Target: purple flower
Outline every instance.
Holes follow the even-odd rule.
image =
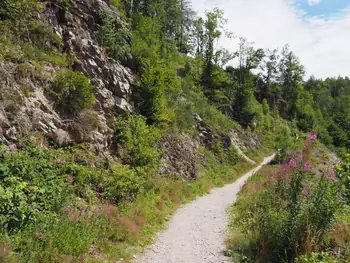
[[[304,171],[308,172],[311,171],[310,162],[309,160],[305,162],[304,165]]]
[[[109,215],[111,214],[111,210],[109,208],[107,211],[106,209],[106,214]]]
[[[291,159],[288,164],[290,167],[296,167],[296,161],[293,159]]]
[[[68,184],[72,184],[73,182],[73,177],[71,176],[69,176],[66,180]]]
[[[302,192],[302,195],[306,197],[310,194],[309,193],[308,189],[304,188]]]
[[[80,209],[80,211],[84,211],[86,209],[86,205],[84,204],[83,204]]]
[[[315,140],[317,137],[317,132],[313,131],[315,132],[313,132],[307,136],[307,140],[312,141],[310,140]]]

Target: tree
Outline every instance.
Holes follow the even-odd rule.
[[[258,101],[261,101],[266,98],[268,102],[273,108],[276,103],[276,88],[278,73],[278,63],[279,57],[277,48],[273,50],[265,50],[265,56],[262,60],[259,67],[261,71],[259,80],[256,87],[255,91]]]
[[[282,88],[282,93],[283,105],[280,106],[281,110],[282,116],[287,119],[291,119],[295,116],[296,112],[296,104],[298,96],[298,88],[302,83],[303,78],[305,74],[305,71],[298,58],[292,51],[291,52],[288,45],[283,48],[281,56],[281,60],[279,66],[279,82]]]

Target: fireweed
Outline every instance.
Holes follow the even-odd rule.
[[[250,248],[244,248],[240,245],[232,248],[240,253],[250,251],[243,256],[247,256],[254,262],[293,262],[297,256],[311,253],[324,245],[325,236],[332,226],[336,213],[340,207],[341,186],[333,170],[322,176],[316,176],[311,167],[310,157],[312,150],[313,142],[317,137],[317,133],[313,132],[307,138],[301,151],[294,153],[287,153],[282,163],[275,168],[268,177],[265,184],[265,190],[260,191],[249,206],[243,209],[244,214],[233,219],[235,224],[241,226],[240,231],[251,238]],[[254,219],[247,219],[254,215]]]

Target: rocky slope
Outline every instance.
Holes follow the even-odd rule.
[[[130,69],[107,57],[103,48],[99,45],[94,36],[99,18],[99,12],[102,10],[112,15],[115,19],[119,19],[118,11],[101,0],[91,2],[82,0],[72,0],[69,11],[64,10],[58,5],[58,1],[48,1],[43,3],[45,8],[44,14],[55,32],[62,40],[64,53],[73,55],[72,69],[83,73],[91,79],[91,83],[96,87],[95,91],[96,101],[92,111],[97,112],[98,124],[86,131],[83,137],[74,123],[84,122],[83,115],[73,117],[59,114],[54,107],[54,102],[48,92],[55,74],[66,69],[50,63],[43,63],[39,66],[33,61],[28,61],[21,63],[16,62],[0,61],[0,84],[2,88],[1,94],[0,117],[0,141],[12,149],[16,148],[19,138],[30,135],[34,131],[42,132],[49,136],[62,146],[75,142],[88,141],[101,151],[108,147],[108,141],[113,132],[107,123],[115,112],[126,111],[132,111],[133,107],[130,100],[131,94],[131,86],[133,82],[133,76]]]
[[[60,66],[56,64],[42,61],[38,62],[33,60],[0,60],[0,131],[0,143],[7,145],[9,149],[14,151],[18,148],[20,140],[27,137],[33,137],[40,145],[49,139],[60,146],[64,146],[87,142],[97,154],[108,154],[111,149],[114,133],[113,120],[115,116],[124,112],[134,112],[134,107],[132,97],[135,78],[131,69],[123,65],[106,55],[106,51],[97,41],[96,32],[101,21],[101,13],[107,13],[121,27],[127,27],[116,8],[101,0],[90,1],[82,0],[71,0],[69,9],[61,7],[60,0],[42,1],[44,9],[38,15],[45,20],[59,38],[61,43],[59,48],[62,57],[67,56],[70,61],[69,67],[76,71],[81,72],[90,79],[90,83],[95,87],[94,94],[96,98],[93,108],[73,115],[60,112],[55,105],[55,100],[50,91],[53,87],[56,74],[67,70],[67,66]],[[233,145],[247,162],[252,162],[241,150],[258,148],[259,138],[252,134],[248,136],[240,130],[234,130],[228,134],[214,130],[204,122],[198,114],[194,113],[196,135],[190,135],[185,133],[166,136],[162,141],[160,146],[164,152],[162,173],[179,175],[189,181],[199,177],[199,167],[205,165],[205,159],[199,150],[200,146],[212,150],[216,141],[221,141],[226,150]],[[125,64],[133,65],[130,58]]]

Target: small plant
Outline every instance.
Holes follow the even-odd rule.
[[[17,89],[13,87],[12,88],[8,88],[3,90],[1,93],[1,97],[3,101],[5,108],[6,111],[15,114],[19,112],[24,103],[23,95],[21,95]]]
[[[63,112],[74,113],[80,110],[90,108],[94,105],[95,99],[93,92],[95,88],[94,86],[90,85],[88,78],[81,73],[70,70],[57,74],[54,80],[54,85],[53,90],[57,100],[56,104]]]

